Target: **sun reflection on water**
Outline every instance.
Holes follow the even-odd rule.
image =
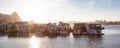
[[[34,36],[33,36],[29,39],[30,47],[31,48],[40,48],[40,46],[41,40]]]

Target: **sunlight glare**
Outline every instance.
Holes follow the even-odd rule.
[[[37,38],[34,36],[32,36],[29,41],[31,48],[40,48],[40,45],[41,41]]]
[[[43,22],[41,23],[47,22],[54,21],[54,18],[54,17],[52,16],[57,16],[53,14],[55,14],[57,13],[53,11],[55,11],[55,7],[52,5],[55,5],[51,2],[47,0],[30,0],[32,1],[27,1],[23,7],[22,11],[23,10],[22,12],[21,10],[22,14],[21,16],[23,16],[21,18],[25,21],[29,21],[34,20],[36,22]],[[51,18],[52,18],[53,18],[52,20]],[[49,17],[48,18],[48,16],[49,16]]]

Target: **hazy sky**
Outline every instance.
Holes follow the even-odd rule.
[[[52,22],[63,21],[64,18],[64,21],[86,21],[101,20],[110,20],[108,21],[115,20],[113,21],[117,20],[120,21],[120,0],[0,0],[0,12],[6,14],[10,14],[15,11],[18,12],[18,13],[22,19],[22,20],[27,21],[33,20],[37,22]]]

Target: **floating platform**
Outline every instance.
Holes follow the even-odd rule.
[[[104,35],[104,33],[100,33],[102,34],[72,34],[75,35]]]

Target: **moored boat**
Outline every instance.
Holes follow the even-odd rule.
[[[102,32],[103,28],[104,29],[101,25],[102,24],[93,24],[81,23],[75,23],[73,27],[73,31],[74,29],[73,34],[74,35],[104,35]]]
[[[45,36],[46,28],[46,24],[33,24],[33,29],[32,33],[36,36],[40,37],[41,36]]]
[[[70,24],[66,23],[64,23],[60,22],[58,26],[58,34],[61,35],[70,35],[68,34],[72,31],[71,30]]]
[[[78,35],[85,34],[87,32],[86,23],[75,23],[73,27],[73,33],[72,31],[73,35]]]

